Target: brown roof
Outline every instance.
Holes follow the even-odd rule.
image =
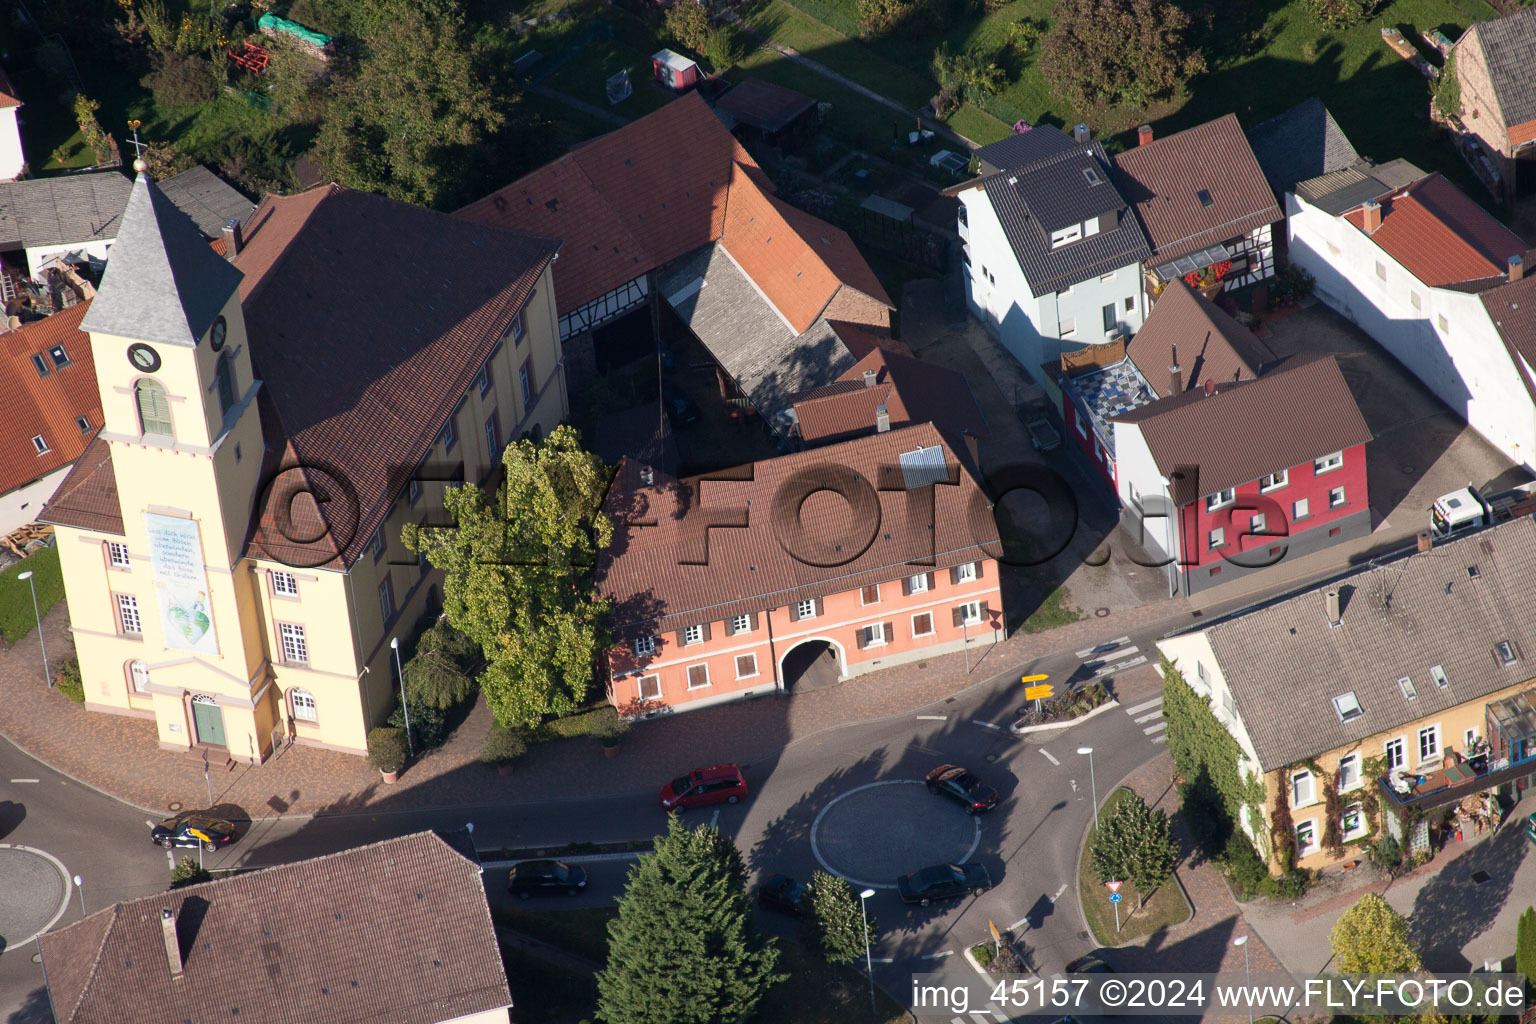
[[[102,425],[103,419],[89,336],[78,329],[89,302],[81,302],[63,311],[0,336],[0,408],[4,408],[4,430],[0,432],[0,493],[7,492],[44,476],[76,460]],[[48,350],[61,345],[69,363],[57,370]],[[50,451],[39,456],[31,438],[41,434]],[[51,372],[46,376],[39,376],[32,356],[40,355]],[[82,432],[75,419],[80,416],[86,417],[90,428]]]
[[[1173,279],[1157,299],[1146,321],[1127,346],[1127,353],[1142,375],[1165,397],[1171,393],[1170,369],[1176,347],[1184,387],[1192,390],[1208,379],[1220,382],[1257,378],[1263,365],[1274,360],[1274,354],[1246,328],[1214,304],[1188,287],[1181,277]]]
[[[1530,374],[1536,370],[1536,274],[1482,292],[1479,297],[1507,349],[1521,381],[1532,398],[1536,402],[1536,385]],[[1529,266],[1533,260],[1527,255],[1525,262]]]
[[[38,516],[40,522],[120,536],[125,534],[114,470],[110,457],[110,445],[97,435],[91,440]]]
[[[1115,183],[1126,200],[1134,204],[1152,246],[1155,262],[1175,258],[1238,237],[1260,226],[1280,221],[1284,217],[1234,113],[1115,155]],[[1205,206],[1199,192],[1207,192],[1212,204]]]
[[[893,429],[930,421],[953,437],[964,433],[983,439],[991,436],[966,380],[960,373],[912,358],[889,353],[876,348],[838,378],[839,382],[800,397],[794,404],[801,437],[807,443],[825,443],[876,431],[876,409],[883,404]],[[866,371],[875,372],[874,385],[866,384]]]
[[[1427,286],[1438,287],[1472,281],[1484,281],[1505,274],[1509,257],[1526,253],[1526,243],[1437,172],[1426,177],[1393,196],[1381,199],[1381,224],[1370,239]],[[1364,209],[1357,207],[1343,217],[1364,232]]]
[[[915,358],[914,352],[904,342],[875,334],[857,325],[839,321],[828,321],[831,328],[855,358],[861,359],[877,348],[897,355]]]
[[[602,592],[616,599],[615,625],[620,634],[643,628],[667,629],[844,591],[913,574],[915,565],[942,568],[997,556],[997,530],[982,488],[932,425],[922,424],[767,460],[722,473],[676,481],[657,475],[653,486],[641,484],[638,465],[628,460],[620,464],[604,507],[615,523],[615,541],[599,555],[597,578]],[[789,554],[779,536],[793,524],[775,508],[847,473],[872,483],[870,491],[849,490],[874,499],[857,508],[826,490],[798,505],[802,536],[789,542],[798,551],[825,548],[825,561],[845,564],[817,566]],[[911,516],[905,488],[933,483],[935,470],[924,468],[942,460],[936,474],[957,483],[935,485],[931,531],[927,514]],[[870,530],[868,547],[856,550],[865,529]],[[720,525],[706,530],[706,519]]]
[[[3,70],[0,70],[0,109],[22,105],[10,80]]]
[[[716,101],[716,108],[729,114],[738,122],[768,132],[781,131],[803,113],[817,104],[815,99],[790,89],[749,76],[729,90]]]
[[[1219,385],[1211,396],[1198,389],[1144,405],[1113,419],[1114,424],[1138,425],[1160,473],[1171,481],[1171,497],[1178,506],[1186,505],[1202,497],[1370,441],[1373,437],[1332,354],[1285,361],[1257,379]]]
[[[325,856],[131,900],[39,937],[51,1003],[60,1024],[164,1024],[169,1021],[256,1020],[269,1024],[387,1020],[397,1024],[427,1024],[508,1007],[512,1003],[479,867],[429,831]],[[163,908],[173,913],[184,966],[179,978],[170,972],[161,916]]]

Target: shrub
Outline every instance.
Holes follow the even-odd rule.
[[[1461,90],[1456,65],[1456,56],[1454,51],[1445,63],[1439,80],[1432,88],[1435,105],[1443,115],[1450,117],[1459,117],[1462,112]]]
[[[57,675],[56,690],[76,703],[83,706],[85,702],[85,697],[82,676],[77,658],[72,656],[61,665]]]
[[[594,720],[591,727],[592,734],[598,737],[604,747],[616,746],[627,732],[631,721],[619,713],[617,709],[611,705],[605,705],[597,710],[592,716]]]
[[[493,765],[509,764],[524,754],[526,750],[526,742],[520,729],[495,723],[491,728],[484,742],[479,758],[482,763]]]
[[[1246,900],[1261,892],[1272,877],[1245,834],[1233,829],[1219,860],[1239,898]]]
[[[1403,860],[1403,852],[1400,842],[1389,834],[1385,834],[1367,848],[1367,859],[1372,865],[1393,875],[1400,872]]]
[[[416,703],[413,699],[409,705],[409,719],[411,740],[418,751],[440,746],[447,738],[447,712],[427,702]],[[389,725],[404,730],[407,710],[403,707],[397,706],[387,720]]]
[[[1043,21],[1031,18],[1024,18],[1009,24],[1008,31],[1008,43],[1020,52],[1026,54],[1034,50],[1045,30],[1046,26]]]
[[[403,768],[408,757],[408,751],[405,733],[401,729],[389,727],[376,727],[367,734],[367,743],[369,762],[374,768],[386,773],[398,772]]]
[[[212,874],[201,866],[197,858],[185,855],[175,866],[171,875],[171,889],[176,889],[205,882],[212,881]]]
[[[1349,28],[1364,21],[1375,5],[1374,0],[1306,0],[1306,7],[1317,20],[1332,29]]]
[[[736,31],[727,24],[709,27],[704,39],[702,51],[716,74],[722,73],[740,61],[744,54],[744,48]]]
[[[165,53],[156,57],[156,69],[142,79],[141,83],[153,93],[157,102],[168,107],[185,107],[212,101],[217,95],[217,87],[213,78],[213,70],[208,60],[200,57]]]
[[[857,16],[860,27],[867,34],[880,34],[890,31],[912,14],[913,4],[899,0],[857,0]]]
[[[667,11],[664,17],[664,28],[667,33],[684,47],[696,53],[703,53],[709,31],[709,13],[705,5],[697,0],[678,0]]]
[[[1260,894],[1270,898],[1294,900],[1304,895],[1310,888],[1314,880],[1311,872],[1306,869],[1295,869],[1277,878],[1266,875],[1259,887]]]
[[[998,974],[1016,974],[1023,973],[1025,969],[1023,962],[1010,946],[1004,944],[997,955],[991,958],[985,966],[989,973]]]

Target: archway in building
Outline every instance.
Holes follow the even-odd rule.
[[[781,675],[786,693],[792,694],[812,691],[834,685],[841,680],[842,672],[841,653],[836,644],[824,639],[812,638],[799,643],[785,654],[781,664]]]

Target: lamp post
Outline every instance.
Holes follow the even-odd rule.
[[[400,659],[398,637],[392,637],[390,642],[399,678],[403,712],[410,756],[414,757],[414,745],[410,727],[408,707],[405,685]]]
[[[866,943],[866,963],[870,989],[871,1007],[872,1015],[877,1014],[876,1001],[872,973],[872,956],[869,938],[866,904],[867,899],[875,894],[875,889],[867,888],[860,893],[861,917],[863,921],[864,934]]]
[[[83,877],[77,874],[73,876],[73,881],[79,893],[81,907],[82,917],[86,916],[86,907],[83,894]]]
[[[47,658],[46,645],[41,624],[40,611],[33,580],[34,571],[27,571],[19,574],[17,578],[28,581],[32,599],[44,664],[45,678],[50,689],[55,685],[50,671]]]
[[[1251,972],[1249,968],[1249,955],[1246,946],[1248,939],[1247,935],[1237,937],[1233,941],[1233,945],[1241,947],[1244,951],[1245,965],[1245,975],[1250,988],[1251,986]],[[1253,1018],[1251,999],[1249,1002],[1249,1022],[1252,1024]]]
[[[1089,746],[1085,746],[1077,748],[1078,755],[1085,755],[1089,758],[1090,768],[1090,774],[1091,792],[1093,800],[1095,831],[1099,827],[1098,814],[1098,808],[1096,794],[1096,781],[1094,775],[1093,758],[1092,760],[1093,748]]]

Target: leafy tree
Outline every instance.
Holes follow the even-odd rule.
[[[717,828],[703,824],[689,832],[672,814],[666,835],[657,837],[654,853],[642,855],[630,872],[625,892],[618,901],[618,916],[608,925],[609,951],[607,966],[596,976],[600,1019],[625,1024],[737,1024],[751,1019],[766,991],[787,976],[775,972],[779,954],[776,944],[755,931],[745,890],[745,871],[739,851]]]
[[[1205,58],[1185,37],[1191,18],[1167,0],[1056,0],[1051,31],[1044,38],[1039,63],[1046,80],[1056,92],[1083,109],[1102,104],[1143,108],[1155,99],[1167,95],[1192,76],[1206,70]]]
[[[597,550],[611,541],[614,527],[602,508],[609,473],[600,459],[581,448],[577,431],[562,425],[541,442],[520,441],[505,450],[506,480],[493,498],[470,485],[449,489],[443,504],[455,525],[444,529],[407,525],[402,540],[411,551],[424,552],[433,566],[445,570],[444,605],[449,622],[479,644],[488,663],[479,680],[495,719],[504,724],[534,725],[544,714],[569,714],[586,698],[598,655],[610,645],[606,626],[612,600],[599,598],[591,576]]]
[[[830,964],[850,964],[864,957],[866,948],[865,921],[858,899],[845,879],[823,871],[816,871],[808,886],[809,914],[806,921],[811,943]],[[868,921],[868,942],[872,945],[878,938],[874,919]]]
[[[212,874],[201,866],[197,858],[185,855],[173,868],[171,876],[171,890],[207,882],[212,880]]]
[[[1515,971],[1527,979],[1526,986],[1528,990],[1536,985],[1536,908],[1530,907],[1520,915],[1517,924],[1517,934],[1515,948]]]
[[[267,93],[283,117],[296,122],[318,122],[323,118],[328,100],[326,92],[327,78],[323,68],[294,42],[284,36],[269,41],[266,45],[272,54],[263,80]]]
[[[1420,957],[1409,935],[1408,922],[1378,893],[1368,893],[1342,914],[1332,930],[1330,938],[1334,955],[1333,967],[1340,974],[1361,974],[1413,973],[1421,968]]]
[[[1370,14],[1375,5],[1375,0],[1307,0],[1306,7],[1316,19],[1331,29],[1342,29],[1351,27],[1360,23]]]
[[[944,94],[958,96],[979,105],[1001,90],[1006,85],[1006,74],[991,56],[974,49],[958,54],[952,54],[945,42],[935,52],[930,67]]]
[[[1138,908],[1146,896],[1169,878],[1177,861],[1177,847],[1171,835],[1170,823],[1165,811],[1151,810],[1138,794],[1130,793],[1102,818],[1094,834],[1090,850],[1094,870],[1104,880],[1130,880],[1138,892]]]
[[[450,171],[476,144],[505,123],[505,99],[476,68],[478,49],[468,38],[461,12],[395,0],[379,6],[386,16],[363,38],[368,53],[354,76],[341,80],[326,112],[315,144],[315,155],[328,174],[342,184],[429,206],[448,197],[445,182],[451,179]]]
[[[153,93],[157,102],[166,107],[184,107],[208,102],[219,94],[213,75],[213,69],[208,60],[195,56],[184,56],[174,52],[160,52],[154,56],[155,70],[142,78],[141,83]]]
[[[1461,92],[1456,63],[1456,55],[1454,51],[1443,66],[1439,81],[1432,87],[1435,104],[1441,113],[1449,117],[1459,117],[1462,112]]]
[[[408,699],[413,709],[422,706],[447,711],[466,700],[476,691],[476,681],[470,670],[479,659],[479,652],[473,641],[453,628],[446,620],[441,620],[423,633],[417,644],[415,653],[403,668]]]
[[[175,144],[168,142],[156,142],[146,145],[142,152],[142,156],[148,167],[148,172],[152,178],[158,181],[182,172],[195,165],[196,161],[176,148]]]
[[[866,35],[882,34],[893,29],[913,13],[914,4],[905,0],[857,0],[856,6],[858,23]]]
[[[717,25],[709,28],[705,36],[702,48],[702,52],[709,62],[715,73],[722,73],[740,61],[744,54],[744,48],[740,36],[731,25]]]
[[[667,33],[685,48],[696,53],[703,53],[710,26],[708,8],[699,0],[677,0],[667,11],[664,18],[664,27]]]

